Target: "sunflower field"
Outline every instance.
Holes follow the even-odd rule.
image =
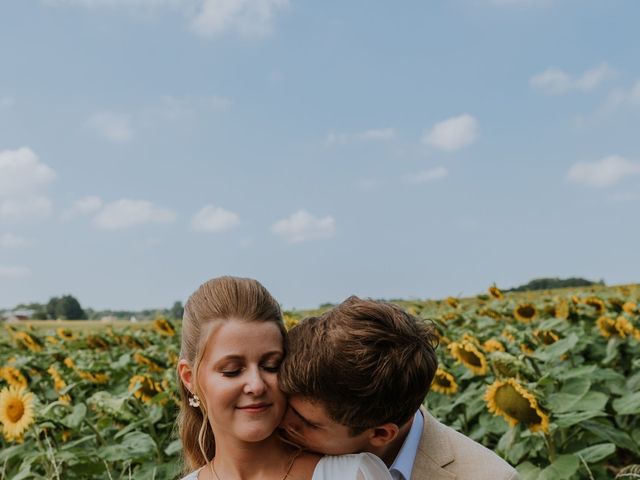
[[[504,294],[493,285],[486,294],[473,299],[448,298],[437,302],[406,303],[405,307],[412,313],[435,322],[440,335],[440,365],[426,402],[427,408],[442,421],[495,451],[518,469],[523,480],[640,478],[640,285],[614,287],[594,287],[537,292]]]
[[[439,301],[399,302],[408,312],[435,323],[440,335],[439,367],[425,405],[437,418],[497,452],[519,470],[523,479],[571,479],[640,478],[640,284],[614,287],[601,286],[526,293],[504,293],[492,285],[486,294],[473,298],[449,298]],[[109,327],[90,329],[79,327],[31,327],[27,324],[6,324],[0,338],[0,479],[174,479],[179,477],[181,446],[175,430],[178,403],[175,370],[179,352],[179,324],[160,317],[147,328]],[[288,328],[296,324],[306,312],[289,312],[284,316]]]

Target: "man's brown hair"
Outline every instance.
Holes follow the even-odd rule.
[[[287,395],[300,395],[321,403],[334,421],[350,428],[352,435],[357,435],[367,429],[391,422],[401,427],[410,420],[422,403],[429,389],[438,365],[435,350],[437,339],[433,325],[410,315],[395,305],[379,301],[365,300],[352,296],[337,306],[319,316],[306,319],[288,332],[287,353],[279,374],[279,386]]]

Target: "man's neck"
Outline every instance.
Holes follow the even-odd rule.
[[[388,444],[370,452],[375,454],[382,459],[385,464],[389,467],[392,465],[399,453],[410,431],[414,420],[413,415],[410,420],[399,428],[398,435]]]

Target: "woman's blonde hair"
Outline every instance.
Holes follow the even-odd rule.
[[[210,326],[216,322],[234,319],[251,322],[275,322],[281,330],[284,339],[285,332],[280,306],[263,285],[253,279],[224,276],[209,280],[200,286],[189,298],[185,305],[182,324],[182,333],[180,358],[186,360],[191,367],[195,388],[193,393],[201,393],[197,383],[197,375],[199,364],[203,357],[208,340],[213,330]],[[215,439],[207,417],[206,398],[200,394],[200,408],[195,408],[189,405],[188,400],[192,394],[186,387],[178,374],[178,381],[181,399],[180,412],[177,422],[179,432],[183,447],[184,471],[189,472],[207,464],[215,456]]]

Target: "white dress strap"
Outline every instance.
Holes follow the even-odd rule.
[[[315,468],[312,480],[393,480],[385,464],[376,456],[370,453],[361,453],[359,454],[353,454],[333,456],[326,456],[322,458]]]

